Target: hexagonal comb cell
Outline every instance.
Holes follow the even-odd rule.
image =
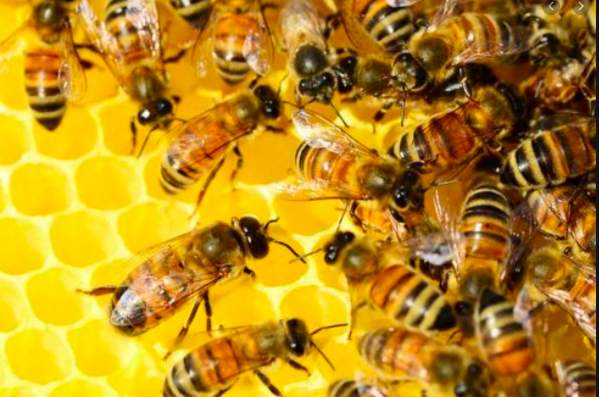
[[[0,130],[3,132],[0,135],[0,165],[9,165],[17,162],[28,149],[28,145],[25,127],[18,119],[2,115],[0,118]]]
[[[80,200],[83,204],[91,208],[103,210],[113,210],[126,207],[132,203],[139,195],[140,187],[137,181],[135,168],[131,163],[108,157],[98,157],[86,160],[78,167],[75,174],[76,182]]]
[[[24,60],[22,56],[15,56],[8,59],[2,59],[0,66],[5,73],[0,73],[0,86],[3,88],[0,91],[0,102],[7,106],[16,110],[24,110],[28,109],[27,99],[25,93],[24,68]]]
[[[42,164],[26,164],[16,169],[11,176],[10,189],[13,202],[16,208],[22,213],[28,215],[47,215],[63,211],[69,206],[70,200],[67,178],[64,172],[60,169],[53,166]]]
[[[71,324],[79,320],[83,317],[83,311],[85,303],[85,297],[76,293],[76,289],[81,286],[82,282],[72,271],[54,268],[43,273],[37,274],[30,279],[27,284],[27,292],[30,303],[35,315],[41,320],[47,323],[57,325],[66,325]]]
[[[88,112],[74,106],[69,106],[59,128],[51,133],[37,123],[34,126],[34,136],[38,151],[46,156],[62,160],[74,160],[82,157],[91,151],[94,147],[98,139],[98,133],[95,121]]]
[[[129,155],[133,152],[132,141],[132,135],[130,125],[132,119],[136,114],[138,110],[136,106],[128,101],[126,102],[117,102],[111,103],[103,108],[99,113],[103,131],[104,139],[104,145],[113,153],[119,155]]]
[[[130,208],[120,215],[118,222],[119,233],[128,249],[132,252],[136,253],[144,249],[167,240],[190,230],[188,213],[178,204],[146,203]]]
[[[25,330],[13,336],[6,341],[6,355],[12,371],[17,376],[24,380],[35,383],[41,384],[45,384],[62,379],[68,375],[72,369],[72,363],[70,357],[69,350],[59,335],[49,330]]]
[[[77,396],[86,397],[108,397],[117,396],[114,392],[103,386],[98,385],[88,381],[80,380],[74,380],[60,385],[51,391],[48,397],[73,397]]]
[[[21,292],[15,284],[5,279],[0,279],[0,320],[0,332],[9,332],[16,328],[27,320],[26,301]]]
[[[8,274],[17,275],[26,273],[40,268],[44,264],[48,249],[48,243],[43,232],[34,224],[24,220],[11,218],[0,219],[0,253],[0,271]]]
[[[95,216],[82,212],[77,212],[71,214],[61,215],[57,217],[51,227],[50,232],[51,241],[56,255],[63,263],[78,267],[84,267],[103,260],[115,250],[116,246],[115,237],[109,223],[102,216]]]

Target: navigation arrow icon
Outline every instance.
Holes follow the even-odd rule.
[[[579,1],[580,6],[579,11],[582,11],[584,9],[585,5],[585,4]]]

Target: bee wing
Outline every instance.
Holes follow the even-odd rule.
[[[130,21],[136,29],[139,39],[141,47],[148,52],[151,56],[152,69],[157,69],[166,80],[164,65],[162,59],[162,55],[160,35],[160,30],[157,7],[155,1],[151,0],[126,0],[130,15]]]
[[[440,226],[445,237],[444,238],[453,253],[454,261],[454,267],[457,267],[463,261],[463,257],[461,254],[460,246],[463,239],[461,234],[458,229],[458,221],[460,218],[459,209],[457,209],[455,205],[449,205],[448,201],[450,196],[446,195],[440,193],[440,187],[433,189],[433,202],[437,219]]]
[[[432,233],[424,236],[414,237],[402,242],[401,245],[407,247],[409,252],[413,255],[415,255],[436,266],[442,266],[453,260],[456,256],[456,252],[448,238],[444,233]]]
[[[506,48],[498,49],[489,41],[484,44],[479,43],[470,45],[453,59],[453,65],[461,65],[471,63],[477,63],[494,60],[500,58],[504,58],[517,55],[524,52],[528,51],[531,47],[525,35],[525,31],[524,30],[514,26],[510,26],[504,21],[498,22],[506,25],[506,29],[511,29],[513,33],[512,42]]]
[[[5,38],[0,41],[0,53],[8,52],[18,41],[18,39],[22,33],[28,29],[31,25],[31,21],[30,16],[25,18],[25,21]]]
[[[299,136],[305,141],[309,141],[311,147],[322,147],[339,154],[353,154],[373,159],[379,159],[378,154],[355,139],[353,137],[330,121],[319,115],[302,109],[298,111],[292,116],[292,120]]]
[[[324,22],[315,6],[308,0],[289,0],[280,12],[280,23],[284,44],[287,51],[292,55],[298,46],[310,41],[324,49],[326,45],[324,38]]]
[[[61,30],[61,50],[62,54],[61,59],[61,66],[59,72],[59,79],[61,89],[69,101],[76,103],[81,103],[85,96],[87,89],[87,83],[85,74],[73,42],[72,31],[68,24]]]
[[[261,3],[257,0],[253,1],[253,8],[252,12],[257,22],[247,35],[243,47],[242,52],[249,65],[254,71],[260,75],[265,75],[269,72],[273,62],[274,52],[272,37],[261,8]]]
[[[398,8],[411,6],[423,0],[386,0],[388,5],[392,7]]]
[[[232,327],[222,327],[208,331],[198,331],[189,333],[181,343],[177,345],[177,350],[190,350],[198,347],[213,339],[222,338],[233,338],[242,334],[253,334],[261,325],[257,324],[252,325],[248,325]],[[173,346],[178,342],[177,337],[168,342],[167,346]]]
[[[220,9],[217,4],[212,6],[209,19],[204,25],[198,34],[193,45],[190,59],[197,76],[202,77],[206,76],[208,72],[208,65],[211,54],[211,50],[213,42],[215,27],[217,22],[220,17]]]
[[[361,192],[353,190],[348,186],[335,183],[329,180],[320,180],[308,181],[301,178],[290,178],[292,179],[270,185],[277,196],[289,201],[311,201],[332,200],[336,199],[345,200],[367,200],[371,198],[365,195]]]
[[[358,19],[354,16],[353,7],[356,0],[335,0],[341,16],[341,20],[344,26],[347,35],[351,43],[362,53],[375,54],[382,56],[389,56],[385,49],[369,35]]]

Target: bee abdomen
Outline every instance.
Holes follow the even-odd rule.
[[[334,383],[329,387],[328,394],[329,397],[387,397],[388,395],[386,391],[375,385],[367,383],[367,381],[361,382],[354,380],[341,380]]]
[[[431,332],[448,330],[454,328],[457,323],[453,309],[441,292],[422,277],[403,266],[392,266],[384,270],[373,282],[370,291],[371,301],[392,318],[405,325],[423,332]]]
[[[351,173],[351,169],[355,164],[355,157],[348,155],[340,155],[324,148],[310,146],[314,143],[310,141],[304,141],[298,148],[295,155],[295,159],[296,169],[308,180],[320,180],[335,181],[341,183],[348,183]]]
[[[184,19],[196,29],[202,29],[206,23],[210,15],[212,8],[212,0],[169,0],[171,5],[176,11],[180,17]]]
[[[481,294],[477,311],[478,315],[477,324],[483,348],[487,358],[497,374],[504,376],[519,374],[528,368],[534,361],[534,355],[532,343],[522,324],[515,315],[513,305],[504,297],[487,287]]]
[[[169,153],[167,153],[163,160],[160,173],[160,184],[164,191],[169,194],[177,194],[186,189],[196,182],[198,178],[195,171],[179,163],[175,157]]]
[[[60,124],[65,113],[67,100],[59,85],[59,71],[62,62],[60,56],[56,51],[44,49],[36,51],[28,52],[25,59],[25,83],[28,102],[34,117],[42,126],[51,131],[55,130]]]
[[[564,370],[565,372],[564,387],[564,391],[567,397],[588,397],[595,396],[597,391],[596,370],[590,366],[582,362],[573,361],[567,363]]]
[[[400,8],[390,7],[385,0],[372,0],[369,4],[365,6],[362,12],[362,22],[367,32],[380,44],[389,52],[397,52],[401,50],[414,32],[414,26],[412,23],[412,13],[406,8]]]
[[[221,18],[216,27],[216,34],[213,51],[213,55],[217,69],[225,82],[232,85],[240,83],[246,78],[251,71],[251,69],[243,53],[244,45],[248,34],[257,21],[241,16],[233,16],[228,18]]]

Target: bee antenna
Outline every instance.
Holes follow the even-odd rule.
[[[273,224],[278,222],[280,218],[275,218],[266,222],[263,227],[263,230],[265,234],[267,233],[269,226]]]
[[[327,363],[332,369],[334,371],[336,370],[335,366],[319,347],[312,341],[310,341],[311,346],[322,356]]]
[[[304,108],[300,106],[291,102],[283,100],[283,101],[280,102],[283,103],[283,104],[291,106],[297,109],[302,109]]]
[[[335,112],[336,114],[340,119],[346,128],[350,128],[350,127],[344,119],[337,108],[336,108],[332,102],[329,103]]]
[[[401,83],[403,92],[402,103],[402,108],[401,127],[405,126],[404,125],[406,111],[407,93],[407,87],[405,82],[403,82]]]
[[[288,72],[285,72],[284,76],[283,77],[279,83],[279,85],[277,91],[277,96],[281,96],[280,95],[282,91],[282,86],[284,82],[288,77]]]
[[[282,246],[286,248],[295,256],[297,261],[298,260],[303,263],[307,263],[305,259],[294,249],[288,244],[282,241],[273,238],[269,236],[267,236],[268,241]]]
[[[160,127],[158,126],[154,126],[148,133],[145,138],[139,153],[137,157],[137,159],[140,159],[143,154],[151,136],[153,132],[154,132]]]
[[[312,332],[310,335],[313,336],[321,332],[326,330],[338,328],[346,327],[350,324],[344,323],[338,323],[340,324],[335,324],[321,327]]]
[[[318,248],[318,249],[303,255],[290,261],[289,263],[293,263],[309,257],[319,252],[323,251],[323,248]]]

